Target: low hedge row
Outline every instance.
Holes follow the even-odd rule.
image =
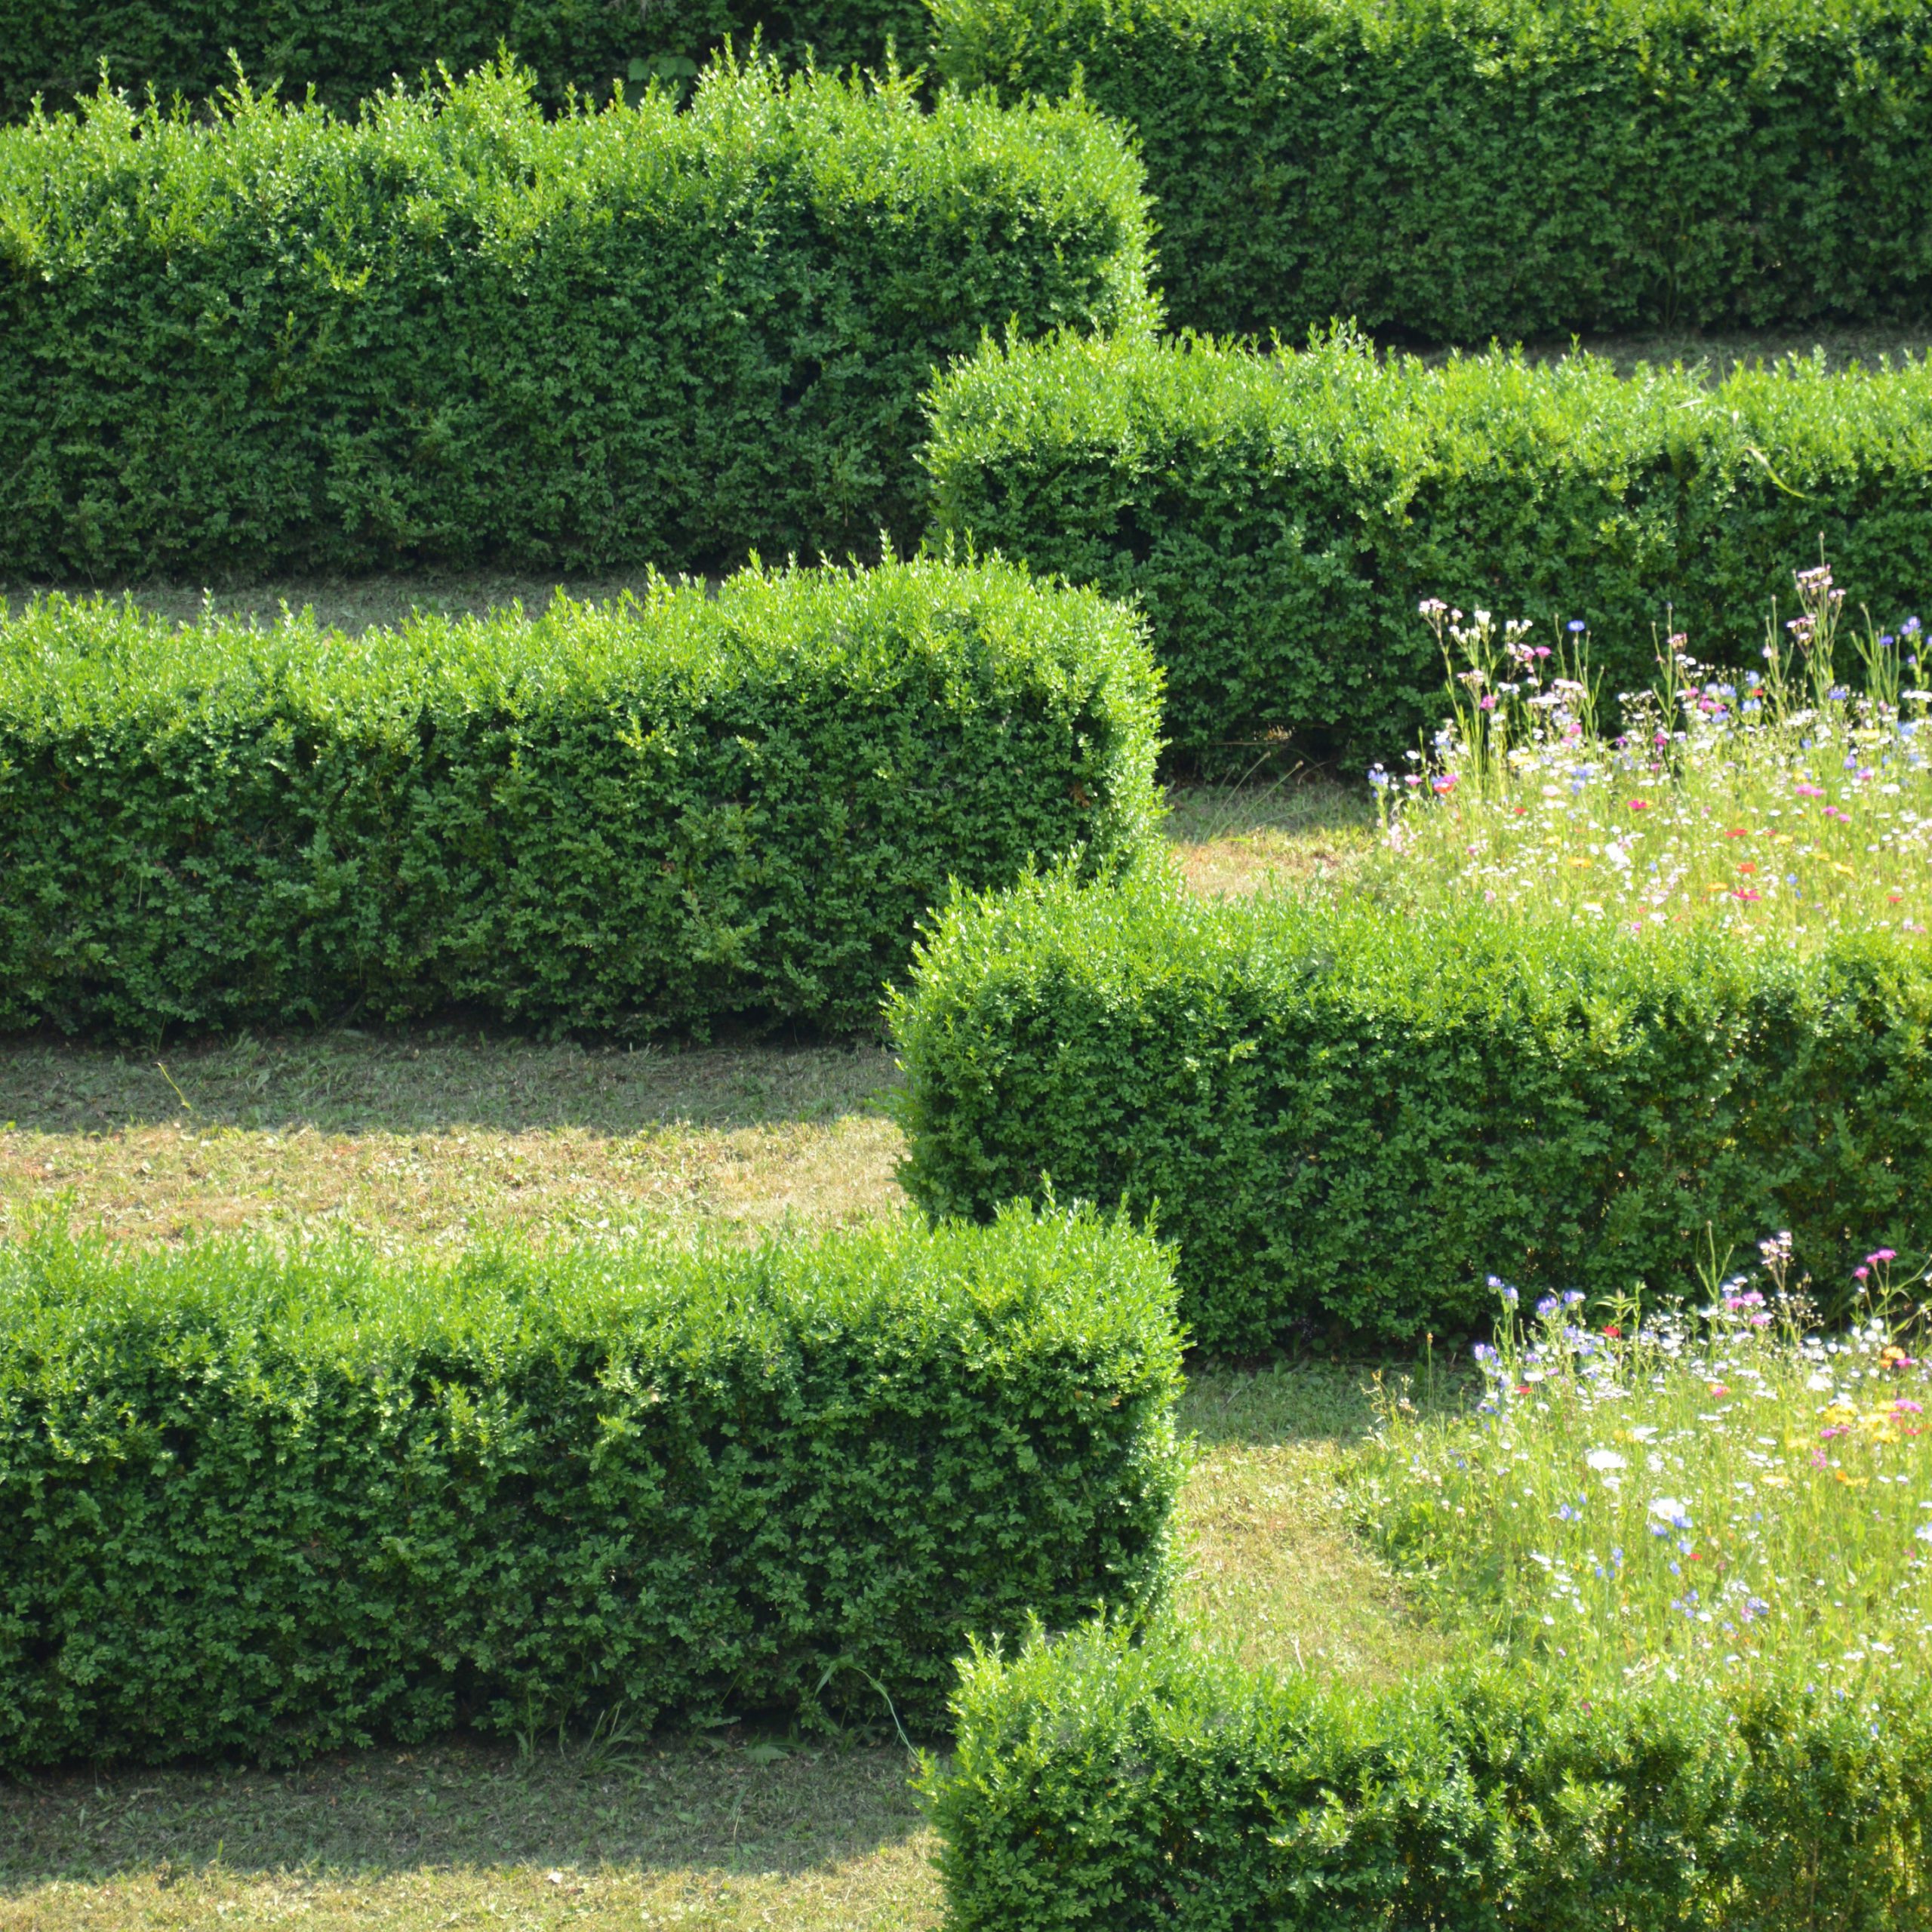
[[[1100,1602],[1134,1612],[1159,1590],[1180,1464],[1174,1430],[1179,1349],[1166,1263],[1151,1242],[1091,1218],[1011,1217],[990,1231],[888,1224],[810,1243],[678,1251],[651,1244],[389,1262],[348,1246],[291,1257],[232,1243],[144,1256],[48,1240],[0,1248],[0,1766],[231,1754],[285,1761],[377,1738],[417,1740],[463,1723],[500,1734],[622,1706],[639,1723],[788,1709],[811,1721],[841,1711],[933,1724],[968,1634],[1017,1630],[1029,1611],[1063,1623]]]
[[[524,1027],[698,1029],[731,1014],[841,1029],[875,1027],[883,983],[906,966],[917,922],[954,876],[983,887],[1017,878],[1034,854],[1076,851],[1095,872],[1133,856],[1152,835],[1158,682],[1132,618],[1089,593],[1043,589],[1012,566],[927,563],[738,575],[717,592],[654,580],[643,599],[458,621],[420,617],[401,629],[351,638],[292,617],[264,632],[221,623],[174,629],[130,606],[45,599],[0,625],[0,1024],[151,1038],[173,1029],[303,1026],[359,1011],[384,1020],[461,1008]]]
[[[1150,1216],[1177,1248],[1183,1315],[1201,1344],[1245,1354],[1337,1328],[1379,1342],[1487,1332],[1492,1271],[1524,1289],[1697,1293],[1699,1263],[1784,1228],[1817,1280],[1841,1282],[1869,1249],[1932,1247],[1932,960],[1894,935],[1848,934],[1813,955],[1688,929],[1647,937],[1445,911],[1419,920],[1374,906],[1284,897],[1203,901],[1152,867],[1113,888],[1088,890],[1064,875],[949,906],[892,1003],[910,1146],[904,1179],[915,1199],[934,1214],[978,1216],[1043,1189]]]
[[[1932,18],[1918,0],[1632,0],[1614,6],[1533,0],[933,0],[940,69],[961,86],[1063,95],[1071,88],[1136,129],[1160,210],[1164,290],[1177,323],[1215,333],[1278,331],[1294,337],[1337,315],[1413,340],[1462,341],[1605,328],[1753,327],[1826,318],[1917,318],[1932,289],[1932,235],[1921,186],[1932,162]]]
[[[546,103],[559,105],[573,89],[600,102],[621,82],[635,97],[653,78],[680,81],[728,38],[742,53],[754,42],[789,64],[811,54],[821,71],[882,66],[889,43],[908,67],[926,56],[931,24],[921,0],[683,0],[676,5],[618,7],[590,0],[522,0],[492,6],[471,0],[0,0],[0,116],[23,117],[38,94],[59,108],[97,88],[103,62],[116,87],[199,102],[233,85],[236,60],[256,85],[279,83],[284,98],[300,99],[310,87],[327,105],[343,110],[392,82],[441,66],[460,73],[491,60],[505,45],[533,69]]]
[[[983,1654],[967,1666],[956,1704],[958,1749],[945,1777],[929,1774],[952,1927],[968,1932],[1073,1932],[1103,1924],[1120,1932],[1211,1932],[1265,1925],[1272,1932],[1364,1932],[1389,1926],[1472,1932],[1520,1924],[1549,1932],[1694,1924],[1747,1932],[1906,1932],[1932,1919],[1925,1849],[1932,1839],[1932,1723],[1921,1697],[1848,1696],[1792,1681],[1724,1698],[1672,1684],[1580,1687],[1491,1669],[1445,1675],[1379,1695],[1253,1674],[1168,1633],[1134,1647],[1114,1631],[1088,1629],[1052,1646],[1034,1641],[1008,1662]]]
[[[1084,108],[1001,112],[989,102],[945,100],[923,112],[905,84],[872,87],[723,64],[709,69],[684,112],[666,97],[546,120],[518,73],[494,68],[421,95],[383,94],[354,121],[242,97],[210,123],[97,98],[82,111],[0,131],[0,581],[373,569],[425,559],[546,570],[645,561],[665,569],[728,568],[753,552],[814,558],[918,537],[919,396],[937,365],[972,348],[986,326],[1114,328],[1145,317],[1146,223],[1139,168],[1115,132]]]
[[[1435,365],[1389,358],[1346,334],[1290,354],[1143,337],[986,348],[938,386],[928,451],[936,528],[1143,605],[1169,681],[1168,733],[1183,758],[1211,765],[1272,732],[1291,731],[1322,750],[1389,755],[1442,713],[1441,655],[1416,608],[1424,597],[1549,623],[1584,620],[1607,694],[1654,685],[1660,638],[1675,627],[1706,662],[1756,659],[1774,596],[1791,601],[1792,571],[1817,564],[1822,536],[1838,582],[1883,620],[1899,599],[1932,593],[1932,363],[1832,374],[1819,361],[1742,371],[1712,386],[1692,373],[1646,368],[1624,380],[1605,361],[1576,355],[1549,367],[1497,353]]]

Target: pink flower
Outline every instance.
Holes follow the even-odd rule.
[[[1650,808],[1650,801],[1642,798],[1632,798],[1629,802],[1629,809],[1634,812],[1640,812]]]

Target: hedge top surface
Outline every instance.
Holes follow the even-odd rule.
[[[1820,354],[1740,368],[1714,383],[1694,367],[1642,365],[1626,377],[1605,358],[1577,352],[1549,362],[1530,361],[1519,348],[1432,360],[1383,352],[1344,329],[1295,349],[1188,335],[1162,340],[1150,334],[989,343],[949,370],[928,400],[932,435],[924,458],[943,497],[952,478],[968,469],[1088,450],[1121,463],[1158,466],[1178,441],[1247,459],[1265,446],[1286,473],[1317,463],[1367,476],[1567,466],[1599,473],[1641,459],[1701,448],[1720,460],[1764,463],[1760,444],[1775,444],[1779,475],[1821,483],[1845,470],[1889,465],[1915,473],[1932,469],[1932,357],[1905,358],[1897,365],[1832,370]]]
[[[823,71],[882,65],[889,42],[909,65],[924,53],[931,24],[920,0],[678,0],[678,5],[615,7],[598,0],[0,0],[0,113],[24,115],[37,93],[60,100],[94,91],[103,63],[115,85],[199,100],[232,83],[236,59],[256,81],[278,80],[285,97],[300,98],[311,88],[332,106],[346,108],[401,75],[408,79],[438,63],[459,71],[490,57],[504,45],[537,72],[546,102],[563,103],[573,91],[598,98],[654,76],[675,85],[727,38],[743,53],[758,38],[764,50],[794,66],[812,55]]]
[[[223,93],[211,119],[102,90],[69,115],[37,111],[24,125],[0,130],[0,261],[16,279],[96,274],[127,253],[159,260],[218,245],[225,230],[281,234],[312,275],[344,292],[383,255],[465,227],[508,269],[558,231],[613,222],[693,220],[724,229],[752,218],[781,180],[823,219],[891,223],[961,219],[994,180],[1017,191],[1042,227],[1090,217],[1097,182],[1121,228],[1122,276],[1138,277],[1143,202],[1137,163],[1106,123],[1080,106],[1041,104],[1015,114],[986,99],[944,96],[925,112],[903,79],[860,85],[723,60],[706,69],[688,109],[663,92],[546,118],[531,97],[530,76],[506,63],[420,92],[397,87],[369,97],[352,118],[310,102],[284,103],[240,85]]]
[[[1324,892],[1270,888],[1246,898],[1214,898],[1188,891],[1168,865],[1153,860],[1095,888],[1065,868],[1033,875],[1009,892],[961,895],[920,941],[912,984],[894,989],[890,1004],[903,1038],[955,998],[986,1001],[995,986],[1081,984],[1099,1011],[1121,1012],[1176,998],[1212,1003],[1221,1022],[1260,1023],[1269,1014],[1331,1007],[1396,1015],[1423,1029],[1466,1015],[1557,1010],[1661,995],[1727,1005],[1752,989],[1829,980],[1829,962],[1770,935],[1746,944],[1709,926],[1662,927],[1634,937],[1620,924],[1552,921],[1463,902],[1417,912]],[[1867,931],[1834,934],[1823,957],[1919,955],[1900,934]]]
[[[922,663],[968,703],[969,666],[1075,704],[1101,686],[1118,682],[1123,694],[1146,684],[1145,648],[1131,615],[1090,590],[1048,587],[996,558],[961,566],[929,557],[863,569],[753,567],[716,587],[650,574],[644,590],[602,604],[577,604],[560,592],[541,616],[527,619],[520,605],[478,617],[417,613],[395,629],[373,629],[355,636],[320,626],[307,610],[266,627],[226,620],[176,624],[127,601],[37,596],[14,612],[0,600],[0,731],[26,737],[61,736],[136,720],[251,719],[272,709],[340,721],[389,716],[399,725],[445,707],[528,716],[555,704],[577,709],[654,695],[683,712],[740,688],[776,695],[794,682],[820,682],[830,673],[853,692],[902,691],[909,666]],[[1151,789],[1137,803],[1143,817],[1154,808]]]
[[[1046,53],[1073,29],[1097,28],[1129,40],[1151,29],[1169,36],[1241,34],[1294,52],[1327,37],[1346,36],[1369,45],[1398,45],[1454,33],[1489,42],[1493,57],[1550,46],[1646,42],[1666,35],[1699,38],[1707,45],[1762,50],[1784,35],[1851,34],[1887,25],[1923,32],[1932,26],[1924,0],[928,0],[942,35],[998,32],[997,45]],[[954,60],[964,38],[943,45],[942,61]]]
[[[702,1380],[710,1364],[848,1342],[891,1358],[959,1349],[989,1374],[1010,1374],[1066,1346],[1124,1364],[1164,1334],[1168,1366],[1178,1366],[1169,1269],[1154,1244],[1089,1213],[1039,1216],[1018,1209],[986,1228],[927,1225],[910,1216],[822,1237],[777,1235],[756,1247],[717,1241],[686,1247],[648,1241],[531,1250],[490,1247],[458,1255],[383,1259],[358,1243],[340,1242],[285,1254],[268,1242],[202,1241],[174,1251],[131,1255],[94,1241],[45,1238],[0,1246],[0,1391],[62,1388],[109,1371],[139,1336],[180,1373],[204,1361],[236,1355],[363,1378],[432,1356],[497,1380],[512,1359],[624,1353]]]

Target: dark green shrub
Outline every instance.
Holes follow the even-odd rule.
[[[1324,749],[1388,755],[1442,715],[1441,656],[1416,607],[1424,597],[1546,623],[1585,620],[1608,695],[1656,681],[1657,643],[1674,626],[1706,662],[1756,659],[1774,596],[1791,601],[1792,574],[1829,550],[1838,582],[1881,619],[1932,589],[1932,364],[1832,375],[1817,362],[1743,371],[1713,386],[1685,372],[1644,370],[1624,380],[1604,361],[1576,356],[1546,368],[1496,354],[1430,367],[1342,339],[1278,357],[1146,338],[986,349],[939,386],[928,450],[937,528],[1143,605],[1169,685],[1168,734],[1183,758],[1213,764],[1236,755],[1228,749],[1285,730]]]
[[[386,568],[423,558],[547,570],[633,560],[669,570],[875,549],[882,528],[903,542],[918,535],[919,395],[937,365],[973,347],[986,325],[1112,327],[1144,317],[1145,223],[1138,165],[1099,117],[1077,108],[1004,113],[987,102],[918,106],[903,85],[870,88],[724,66],[709,69],[685,112],[663,98],[546,122],[515,74],[491,69],[429,95],[380,97],[356,122],[242,98],[212,125],[133,109],[112,98],[0,133],[0,580]]]
[[[1699,1265],[1783,1228],[1817,1279],[1838,1282],[1875,1245],[1916,1254],[1932,1243],[1932,962],[1897,934],[1847,934],[1814,954],[1697,928],[1629,934],[1447,911],[1423,917],[1300,897],[1203,901],[1153,869],[1112,888],[1087,891],[1064,877],[952,906],[921,949],[891,1014],[906,1081],[907,1187],[931,1213],[985,1217],[1010,1198],[1053,1192],[1149,1214],[1177,1247],[1183,1319],[1206,1347],[1246,1352],[1337,1327],[1375,1340],[1487,1332],[1492,1270],[1524,1291],[1697,1292]]]
[[[916,922],[953,877],[984,885],[1018,877],[1032,854],[1078,850],[1097,871],[1133,854],[1151,834],[1158,685],[1132,618],[1088,593],[1042,590],[1014,568],[916,563],[875,570],[741,574],[717,594],[655,582],[644,601],[455,622],[431,617],[354,639],[292,618],[271,630],[169,626],[131,608],[47,599],[0,626],[0,1025],[152,1036],[168,1029],[310,1024],[358,1011],[384,1020],[465,1008],[515,1025],[638,1032],[741,1015],[841,1029],[875,1026],[884,980],[905,968]]]
[[[623,1706],[639,1723],[786,1709],[811,1718],[841,1711],[933,1724],[968,1634],[1017,1630],[1029,1611],[1063,1623],[1101,1601],[1136,1613],[1159,1591],[1180,1463],[1174,1429],[1179,1349],[1166,1263],[1150,1242],[1092,1218],[1014,1216],[991,1232],[890,1224],[823,1241],[680,1251],[644,1244],[392,1262],[344,1245],[292,1258],[228,1243],[148,1256],[48,1239],[0,1249],[0,1765],[232,1753],[284,1761],[378,1737],[416,1740],[462,1723],[499,1734]]]
[[[921,0],[678,0],[674,5],[615,6],[595,0],[512,0],[508,6],[460,0],[260,0],[238,7],[211,0],[138,0],[129,5],[95,0],[0,0],[0,115],[24,116],[36,94],[57,108],[97,88],[103,61],[116,87],[200,102],[234,82],[234,58],[257,85],[279,82],[284,98],[300,100],[310,86],[328,106],[343,110],[399,77],[410,82],[440,66],[459,74],[491,60],[504,45],[534,71],[543,99],[558,105],[573,88],[601,102],[622,82],[635,97],[653,78],[679,83],[728,37],[742,54],[754,43],[790,64],[811,52],[820,71],[882,67],[889,42],[908,68],[926,57],[931,27]]]
[[[1166,1632],[1142,1647],[1091,1629],[1053,1646],[1033,1641],[1010,1661],[976,1657],[955,1700],[958,1748],[946,1776],[930,1773],[952,1927],[962,1932],[1067,1932],[1105,1924],[1115,1932],[1362,1931],[1393,1927],[1483,1932],[1512,1924],[1557,1932],[1694,1924],[1756,1932],[1898,1932],[1932,1923],[1925,1859],[1932,1829],[1932,1726],[1922,1698],[1838,1694],[1795,1681],[1724,1698],[1668,1684],[1578,1687],[1494,1669],[1446,1674],[1383,1694],[1258,1675]]]
[[[1932,17],[1918,0],[934,0],[937,65],[962,87],[1062,95],[1078,80],[1088,100],[1136,128],[1159,211],[1164,291],[1177,324],[1214,332],[1303,333],[1337,316],[1411,340],[1463,341],[1597,329],[1758,326],[1829,317],[1918,318],[1932,289],[1932,229],[1922,186],[1932,162]]]

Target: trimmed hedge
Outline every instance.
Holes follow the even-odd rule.
[[[1141,1647],[1090,1628],[1054,1646],[1032,1641],[1009,1662],[982,1654],[966,1666],[955,1703],[958,1746],[946,1775],[928,1770],[949,1914],[956,1932],[1361,1932],[1392,1927],[1478,1932],[1515,1924],[1553,1932],[1689,1924],[1760,1932],[1903,1932],[1932,1922],[1926,1858],[1932,1837],[1932,1724],[1923,1698],[1845,1697],[1795,1681],[1717,1697],[1688,1687],[1554,1684],[1495,1668],[1446,1673],[1380,1695],[1255,1674],[1167,1632]]]
[[[638,1033],[740,1016],[841,1029],[876,1027],[884,981],[906,967],[916,924],[954,877],[981,885],[1011,881],[1035,854],[1074,851],[1096,872],[1132,857],[1152,836],[1158,685],[1133,619],[1089,593],[1042,589],[1013,567],[924,562],[857,571],[743,573],[717,593],[654,580],[644,599],[455,621],[419,615],[402,629],[350,638],[294,617],[261,632],[220,623],[174,629],[132,607],[45,599],[0,626],[0,1029],[53,1026],[149,1038],[171,1029],[307,1025],[360,1012],[386,1021],[457,1008],[519,1026]]]
[[[724,64],[708,69],[685,112],[665,97],[546,121],[518,73],[494,68],[425,94],[379,96],[355,122],[244,97],[208,125],[98,97],[81,112],[0,131],[0,580],[386,568],[423,559],[546,570],[636,561],[668,569],[728,568],[751,553],[841,555],[918,537],[919,395],[939,364],[972,349],[986,326],[1111,328],[1145,320],[1146,222],[1138,165],[1106,123],[1078,107],[1003,112],[986,101],[917,106],[906,84],[872,87]]]
[[[1880,618],[1932,598],[1932,361],[1834,375],[1817,361],[1743,371],[1714,386],[1686,371],[1644,368],[1626,380],[1603,360],[1575,355],[1549,367],[1496,353],[1435,366],[1375,353],[1347,335],[1272,357],[1202,343],[1131,339],[987,348],[939,385],[925,461],[934,483],[935,528],[1143,605],[1170,685],[1169,736],[1184,759],[1212,766],[1235,757],[1230,747],[1288,731],[1321,750],[1388,755],[1441,715],[1442,660],[1416,608],[1424,597],[1551,623],[1584,620],[1607,694],[1654,684],[1658,640],[1674,626],[1706,662],[1756,659],[1773,597],[1792,601],[1792,573],[1817,562],[1821,535],[1838,582]]]
[[[103,61],[115,87],[199,102],[234,85],[235,60],[257,85],[278,84],[284,98],[300,100],[310,87],[328,106],[346,110],[399,76],[408,82],[439,66],[459,73],[490,61],[505,45],[534,71],[543,99],[559,105],[573,90],[601,102],[621,82],[635,96],[653,78],[678,84],[728,38],[742,54],[754,43],[790,65],[811,54],[821,71],[883,66],[889,42],[909,67],[927,54],[931,24],[921,0],[677,0],[677,5],[618,7],[586,0],[511,0],[508,5],[448,0],[251,0],[241,8],[215,0],[0,0],[0,115],[23,117],[38,94],[58,108],[97,89]]]
[[[1047,1190],[1150,1216],[1177,1247],[1183,1319],[1206,1348],[1246,1353],[1337,1328],[1377,1341],[1487,1332],[1492,1270],[1523,1289],[1696,1293],[1700,1262],[1778,1229],[1792,1231],[1800,1266],[1836,1281],[1875,1246],[1918,1253],[1932,1243],[1932,962],[1897,935],[1847,934],[1811,955],[1692,929],[1647,937],[1447,911],[1420,919],[1374,906],[1287,896],[1204,902],[1152,867],[1116,888],[1087,890],[1063,875],[949,907],[891,1004],[910,1146],[903,1180],[932,1214],[988,1217],[1001,1202]]]
[[[290,1257],[228,1243],[146,1256],[49,1239],[0,1249],[0,1766],[231,1754],[285,1761],[378,1738],[412,1742],[463,1724],[500,1734],[623,1706],[638,1724],[786,1709],[814,1721],[841,1712],[934,1724],[968,1634],[1017,1630],[1028,1612],[1063,1622],[1102,1602],[1137,1614],[1161,1589],[1180,1460],[1174,1429],[1180,1357],[1167,1264],[1151,1242],[1090,1217],[1012,1216],[990,1232],[888,1224],[823,1241],[682,1251],[646,1244],[394,1262],[349,1246]]]
[[[1136,129],[1159,209],[1164,291],[1176,323],[1215,333],[1279,331],[1294,338],[1336,316],[1411,340],[1462,341],[1593,330],[1755,327],[1830,318],[1918,319],[1932,291],[1932,230],[1922,184],[1932,169],[1932,16],[1919,0],[1630,0],[1612,6],[1546,0],[933,0],[939,68],[961,87],[1061,95],[1071,88]]]

